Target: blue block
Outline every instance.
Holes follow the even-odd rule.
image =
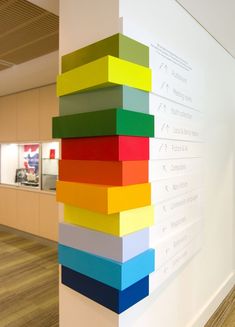
[[[59,244],[59,263],[66,267],[76,271],[87,276],[103,283],[119,290],[123,290],[128,287],[147,276],[154,271],[154,261],[155,253],[153,249],[150,249],[123,263],[102,257]]]
[[[149,276],[145,277],[131,286],[122,291],[116,289],[106,285],[91,278],[77,272],[66,267],[62,266],[62,283],[67,286],[76,291],[107,308],[119,314],[126,310],[141,300],[149,295]]]

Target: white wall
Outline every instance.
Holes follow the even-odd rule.
[[[1,175],[0,173],[1,178],[0,182],[4,184],[11,184],[15,185],[15,179],[16,169],[19,168],[19,148],[17,144],[2,144],[1,147],[1,165],[0,163],[1,171]]]
[[[119,16],[119,0],[60,0],[60,32],[59,51],[60,57],[65,54],[69,53],[89,44],[119,32],[120,23]],[[119,318],[117,314],[83,296],[60,283],[60,297],[59,301],[60,307],[60,327],[88,326],[107,327],[117,327],[119,324]],[[59,220],[63,222],[63,204],[60,204],[59,211]]]
[[[195,326],[202,327],[213,311],[229,290],[234,283],[234,216],[233,207],[234,195],[233,188],[234,184],[233,165],[233,138],[235,102],[234,88],[235,82],[235,61],[186,11],[173,0],[120,0],[120,14],[123,18],[123,33],[143,42],[143,34],[169,47],[184,58],[188,58],[200,72],[202,78],[203,94],[200,100],[200,106],[205,115],[205,126],[206,138],[204,160],[204,233],[202,250],[171,279],[162,289],[129,310],[120,317],[120,326],[177,327]]]
[[[193,65],[202,77],[200,88],[203,92],[200,98],[200,106],[205,115],[205,128],[206,134],[204,176],[204,233],[202,250],[195,256],[169,280],[165,286],[118,317],[118,315],[60,284],[60,326],[72,327],[76,325],[86,326],[119,327],[202,327],[206,321],[233,285],[234,281],[234,219],[233,202],[234,192],[233,133],[235,118],[235,98],[233,89],[235,84],[235,62],[202,27],[173,0],[119,0],[120,8],[118,6],[118,0],[72,0],[68,1],[62,0],[60,4],[60,56],[85,45],[118,32],[120,23],[118,17],[120,9],[120,14],[123,18],[123,29],[124,33],[136,39],[141,38],[144,33],[172,49],[184,58],[189,58]]]
[[[60,31],[59,35],[60,39],[60,43],[59,50],[60,56],[69,53],[87,45],[109,36],[118,32],[119,28],[119,19],[118,15],[119,9],[119,0],[98,0],[100,1],[88,0],[84,1],[78,0],[69,0],[71,1],[61,0],[60,3]]]

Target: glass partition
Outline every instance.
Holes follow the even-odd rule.
[[[16,184],[15,179],[16,181],[16,174],[17,170],[19,167],[19,149],[18,144],[2,144],[1,147],[0,174],[1,179],[1,183],[5,184],[14,185]]]
[[[19,183],[22,185],[26,186],[39,187],[40,178],[39,171],[39,157],[40,145],[38,144],[22,144],[24,145],[19,145],[19,167],[16,172],[16,178],[15,182]]]
[[[55,190],[56,188],[56,181],[58,177],[58,170],[59,150],[59,142],[49,142],[47,143],[43,143],[42,146],[42,190]]]
[[[47,142],[43,143],[11,144],[0,144],[0,183],[3,184],[27,187],[41,188],[43,190],[50,191],[54,191],[56,187],[56,182],[58,174],[59,146],[59,142]]]
[[[1,184],[29,186],[39,187],[39,144],[1,144]]]

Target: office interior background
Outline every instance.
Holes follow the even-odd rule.
[[[67,327],[83,326],[118,327],[204,327],[220,327],[235,326],[234,281],[235,253],[234,171],[235,79],[235,25],[234,21],[235,5],[233,1],[189,0],[0,0],[0,283],[0,326]],[[133,67],[138,65],[152,72],[152,86],[148,91],[148,110],[144,113],[154,118],[155,134],[149,137],[148,171],[145,183],[151,186],[151,203],[145,204],[154,208],[153,222],[147,221],[147,210],[135,230],[131,226],[126,235],[112,235],[103,227],[94,228],[90,222],[76,223],[72,218],[72,212],[56,192],[57,179],[62,180],[61,135],[52,131],[52,118],[66,116],[65,104],[76,96],[76,90],[66,93],[59,82],[66,74],[61,62],[66,55],[119,33],[127,37],[127,48],[132,46],[130,39],[145,47],[149,52],[148,64],[135,63]],[[111,236],[121,242],[134,232],[141,233],[144,228],[148,234],[148,244],[145,248],[146,252],[151,248],[155,250],[153,270],[148,272],[148,293],[121,313],[110,308],[112,300],[108,298],[105,305],[95,299],[96,289],[89,296],[63,283],[57,248],[58,242],[63,245],[73,244],[65,240],[65,226],[73,226],[75,235],[83,232],[79,228],[85,228],[88,236],[89,251],[95,251],[97,240],[90,231],[102,238],[103,234]],[[103,92],[102,86],[101,91],[85,88],[84,99]],[[142,89],[134,83],[139,79],[133,77],[133,85],[117,82],[130,92],[129,87]],[[99,100],[102,104],[99,109],[86,109],[91,112],[109,108],[102,108],[104,101]],[[76,114],[78,109],[73,106],[68,114]],[[116,83],[111,81],[105,89],[110,89]],[[91,58],[97,50],[98,46],[91,49]],[[89,107],[88,102],[80,97],[83,105]],[[102,74],[98,67],[97,73],[92,72],[90,76]],[[123,253],[129,250],[128,245],[123,245]],[[129,57],[133,60],[135,53],[130,51]],[[127,96],[122,90],[123,102]],[[87,65],[97,58],[87,60]],[[139,234],[140,244],[144,236]],[[70,174],[79,175],[79,170]],[[114,251],[110,242],[110,253]],[[138,242],[133,240],[134,249]]]

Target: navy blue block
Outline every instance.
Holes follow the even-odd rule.
[[[126,310],[141,300],[149,295],[149,278],[148,276],[140,280],[134,284],[125,289],[121,291],[115,288],[113,288],[96,280],[79,273],[64,266],[62,266],[62,283],[67,286],[96,302],[115,312],[119,314]]]

